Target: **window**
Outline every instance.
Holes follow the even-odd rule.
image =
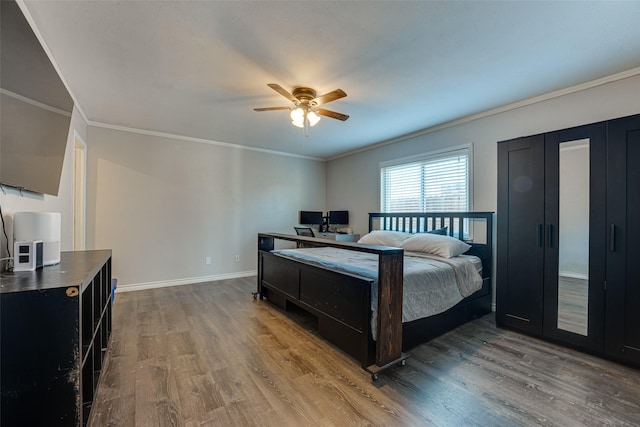
[[[432,212],[455,211],[468,211],[470,207],[471,145],[443,151],[439,151],[397,160],[381,163],[381,212]]]

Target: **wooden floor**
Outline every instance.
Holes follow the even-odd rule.
[[[311,320],[296,313],[297,322],[267,302],[254,300],[249,293],[255,289],[255,277],[117,294],[114,307],[114,327],[106,364],[90,418],[90,426],[195,426],[199,425],[242,426],[475,426],[553,425],[557,426],[640,425],[640,371],[495,327],[491,314],[412,350],[405,366],[386,370],[374,384],[356,362],[310,332]]]

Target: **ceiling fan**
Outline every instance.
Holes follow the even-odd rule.
[[[337,89],[321,96],[316,96],[316,90],[306,87],[297,87],[293,89],[291,93],[286,90],[279,85],[271,82],[268,86],[295,104],[294,106],[286,107],[276,107],[254,108],[254,111],[258,111],[291,110],[292,125],[302,128],[308,123],[312,127],[320,120],[320,116],[324,116],[344,121],[348,120],[349,116],[344,114],[317,107],[326,103],[348,96],[343,90]]]

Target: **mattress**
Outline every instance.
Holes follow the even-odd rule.
[[[444,258],[430,254],[405,252],[403,278],[403,299],[402,322],[408,322],[441,313],[454,306],[464,298],[482,288],[482,263],[478,257],[465,255],[449,258]],[[377,285],[378,263],[378,255],[338,248],[320,247],[316,248],[288,249],[272,251],[277,255],[321,266],[333,270],[357,275],[374,280],[371,292],[371,303],[372,317],[371,321],[372,337],[376,338],[378,289]]]

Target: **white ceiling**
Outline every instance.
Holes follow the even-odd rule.
[[[640,1],[567,2],[485,1],[331,1],[27,1],[21,2],[44,40],[75,99],[90,122],[166,133],[281,152],[327,158],[508,104],[640,67]],[[344,122],[324,117],[305,139],[301,130],[291,126],[287,111],[253,112],[253,107],[288,106],[290,102],[266,86],[274,82],[289,90],[296,86],[310,86],[322,94],[341,87],[349,96],[323,106],[351,116]]]

